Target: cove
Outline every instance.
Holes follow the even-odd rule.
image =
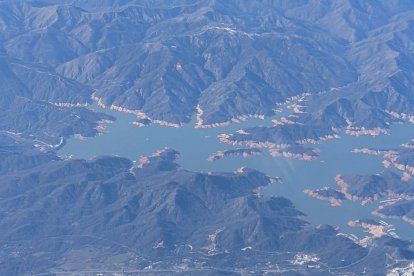
[[[269,186],[266,191],[268,195],[283,196],[291,200],[298,209],[307,215],[307,220],[315,224],[328,224],[339,227],[339,231],[346,233],[351,233],[361,237],[366,234],[360,229],[350,228],[347,224],[348,220],[366,218],[380,219],[370,213],[377,207],[377,203],[361,206],[359,202],[344,201],[340,207],[332,207],[327,202],[314,199],[304,194],[302,190],[319,188],[326,186],[334,188],[338,188],[334,182],[335,174],[372,174],[379,173],[383,170],[382,157],[351,153],[352,149],[366,147],[383,149],[394,148],[414,138],[414,126],[408,123],[392,125],[390,135],[368,136],[351,136],[341,133],[341,139],[330,140],[315,146],[320,149],[319,159],[312,161],[305,161],[280,157],[271,157],[264,148],[262,156],[253,156],[248,158],[236,157],[226,157],[211,163],[207,159],[211,153],[221,150],[232,149],[237,147],[221,143],[217,136],[223,133],[232,133],[243,128],[263,125],[271,126],[271,120],[284,116],[289,111],[285,111],[265,120],[252,119],[239,123],[217,128],[195,128],[195,117],[190,123],[178,128],[156,125],[140,127],[131,124],[136,119],[134,115],[102,108],[94,104],[91,109],[114,116],[118,119],[107,126],[106,133],[86,140],[80,140],[73,138],[67,139],[65,146],[58,151],[60,156],[89,159],[104,155],[111,155],[120,156],[135,160],[142,156],[150,155],[156,151],[165,147],[173,148],[181,153],[179,163],[182,168],[199,172],[218,171],[232,171],[243,166],[259,170],[269,175],[282,178],[282,183]],[[414,236],[414,226],[398,219],[383,219],[387,222],[396,226],[396,232],[401,238],[410,239]]]

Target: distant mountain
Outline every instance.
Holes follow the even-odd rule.
[[[1,104],[7,114],[28,114],[30,109],[17,95],[36,102],[43,114],[49,112],[45,103],[75,105],[89,104],[93,99],[103,105],[134,113],[153,122],[178,126],[189,121],[197,113],[199,126],[219,125],[237,118],[272,115],[278,104],[303,93],[310,93],[302,110],[305,114],[297,113],[296,121],[307,124],[345,128],[350,127],[357,131],[361,129],[387,128],[390,123],[405,115],[413,116],[414,98],[409,92],[413,88],[412,21],[414,4],[410,1],[372,1],[365,3],[350,0],[336,1],[218,1],[203,1],[16,1],[0,3],[0,46],[3,93]],[[28,126],[19,126],[14,117],[2,123],[3,128],[16,132]],[[75,134],[74,130],[49,130],[51,136],[69,136]],[[80,116],[90,126],[100,119]],[[94,134],[83,129],[83,135],[89,136]],[[49,128],[45,123],[35,128]],[[16,110],[7,111],[10,106],[15,106]]]

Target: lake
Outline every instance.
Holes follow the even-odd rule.
[[[339,227],[342,232],[355,234],[361,238],[364,234],[361,229],[350,228],[347,224],[350,219],[369,218],[379,219],[369,213],[375,209],[378,203],[362,206],[357,202],[344,201],[340,207],[332,207],[327,202],[314,199],[304,194],[302,190],[319,188],[326,186],[337,188],[334,182],[334,176],[339,173],[344,175],[353,173],[366,174],[378,173],[383,170],[382,157],[352,153],[351,150],[355,148],[367,147],[383,149],[396,147],[414,138],[414,125],[407,123],[391,126],[391,135],[369,136],[351,136],[341,133],[341,139],[330,140],[315,146],[320,149],[320,157],[315,161],[305,161],[280,157],[271,157],[264,148],[262,156],[253,156],[248,158],[236,157],[226,157],[214,162],[208,162],[207,159],[210,154],[219,150],[233,149],[237,147],[221,143],[217,137],[221,133],[232,133],[243,128],[262,125],[271,126],[271,120],[286,115],[288,111],[284,111],[271,118],[263,120],[253,119],[239,123],[217,128],[195,128],[195,118],[188,124],[180,128],[176,128],[157,125],[139,127],[131,124],[137,119],[134,115],[101,108],[94,104],[91,109],[109,114],[117,118],[115,122],[108,125],[106,133],[87,140],[68,139],[65,146],[59,150],[59,155],[88,159],[103,155],[114,155],[136,160],[141,156],[150,155],[157,150],[166,147],[173,148],[181,153],[179,164],[185,169],[202,172],[215,171],[231,171],[243,166],[256,169],[269,175],[282,178],[282,183],[269,186],[267,190],[268,194],[286,197],[292,201],[298,209],[306,213],[309,221],[315,224],[328,224]],[[403,238],[410,239],[414,236],[414,226],[398,219],[382,219],[396,226],[396,233]]]

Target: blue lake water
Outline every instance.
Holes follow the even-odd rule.
[[[337,188],[333,178],[337,174],[348,174],[357,173],[361,174],[380,173],[383,169],[381,157],[352,153],[353,148],[368,147],[383,149],[396,147],[414,138],[414,126],[408,123],[394,125],[391,129],[391,135],[369,136],[350,136],[342,134],[340,139],[331,140],[316,146],[321,150],[319,158],[315,161],[303,161],[280,157],[271,157],[264,148],[262,155],[247,158],[235,157],[227,157],[214,162],[207,162],[208,156],[215,151],[236,148],[219,142],[217,135],[224,133],[232,133],[242,128],[264,125],[270,126],[272,117],[261,121],[254,119],[224,127],[203,129],[195,128],[195,120],[181,128],[177,128],[155,125],[140,127],[130,124],[137,118],[133,115],[100,108],[95,105],[90,108],[112,115],[118,119],[109,125],[105,134],[86,140],[69,139],[64,147],[59,150],[59,155],[88,159],[102,155],[116,155],[136,160],[141,156],[150,155],[155,151],[165,147],[173,148],[181,153],[179,162],[182,167],[190,170],[203,172],[214,171],[231,171],[243,166],[253,168],[272,176],[283,178],[283,183],[269,186],[268,194],[288,197],[297,208],[307,214],[309,221],[315,224],[329,224],[339,227],[341,232],[352,233],[360,237],[364,234],[361,229],[349,228],[346,223],[351,219],[368,218],[376,218],[371,213],[377,205],[373,204],[362,206],[357,202],[344,201],[341,207],[332,207],[326,202],[311,198],[303,193],[303,189],[312,189],[327,186]],[[400,220],[383,219],[396,226],[397,234],[404,238],[414,238],[414,227]]]

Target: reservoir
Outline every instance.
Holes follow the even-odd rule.
[[[351,233],[363,238],[364,234],[361,229],[351,228],[346,224],[351,219],[370,218],[379,219],[370,213],[376,208],[378,203],[361,206],[359,202],[344,201],[340,207],[332,207],[327,202],[314,199],[304,194],[302,190],[326,187],[338,188],[334,182],[335,174],[372,174],[379,173],[383,170],[382,157],[352,153],[352,149],[365,147],[383,149],[395,148],[402,144],[410,141],[414,136],[414,126],[408,123],[392,125],[390,135],[368,136],[351,136],[341,133],[341,139],[330,140],[315,146],[320,149],[319,159],[312,161],[305,161],[280,157],[271,157],[265,148],[262,155],[247,158],[237,157],[226,157],[211,163],[207,159],[209,155],[219,150],[234,149],[238,147],[221,143],[217,136],[224,133],[230,134],[240,129],[255,126],[272,126],[271,120],[286,115],[286,111],[264,120],[254,119],[217,128],[195,128],[195,117],[190,123],[178,128],[156,125],[140,127],[131,124],[137,119],[134,115],[101,108],[93,104],[91,109],[111,115],[118,119],[114,122],[108,125],[106,133],[86,140],[68,139],[65,146],[59,150],[59,155],[88,159],[104,155],[113,155],[125,157],[134,160],[138,160],[140,156],[147,156],[162,148],[167,147],[177,150],[181,153],[179,163],[183,169],[202,172],[215,171],[232,171],[243,166],[259,170],[269,175],[282,178],[282,183],[269,186],[267,190],[268,194],[278,196],[283,196],[291,200],[298,209],[307,215],[307,220],[314,224],[328,224],[339,227],[339,231],[346,233]],[[410,239],[414,237],[414,226],[398,219],[383,219],[387,222],[396,226],[396,232],[401,238]]]

